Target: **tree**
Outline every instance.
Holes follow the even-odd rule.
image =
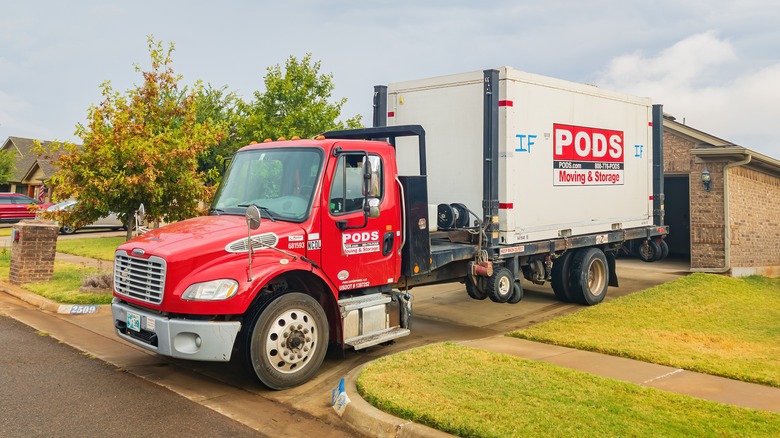
[[[15,167],[16,159],[16,155],[13,151],[9,150],[0,152],[0,184],[7,184]]]
[[[310,52],[299,61],[291,55],[286,62],[284,70],[278,65],[268,68],[265,78],[265,92],[254,91],[254,101],[242,105],[243,121],[238,130],[240,138],[247,144],[253,141],[262,141],[266,138],[276,139],[280,137],[290,138],[296,136],[303,138],[310,138],[326,130],[361,127],[361,116],[357,115],[342,122],[337,120],[340,116],[342,107],[346,102],[346,97],[333,103],[329,102],[334,86],[332,80],[333,74],[320,74],[321,61],[313,62]]]
[[[241,121],[240,106],[243,102],[234,92],[228,92],[226,86],[219,88],[213,88],[210,84],[200,89],[197,96],[197,111],[196,120],[201,123],[207,122],[224,126],[226,130],[226,134],[218,144],[211,145],[198,156],[198,170],[206,175],[206,182],[210,187],[219,182],[225,159],[231,156],[236,150],[245,145],[238,136],[238,127]]]
[[[226,130],[224,121],[198,120],[198,96],[203,87],[199,82],[190,90],[178,88],[181,76],[173,73],[171,56],[174,50],[172,42],[166,50],[150,36],[147,40],[151,63],[151,71],[143,71],[136,65],[136,71],[142,74],[143,84],[121,94],[113,90],[108,80],[101,85],[103,100],[100,104],[89,108],[86,126],[79,123],[76,132],[84,144],[80,147],[70,144],[65,145],[66,152],[58,160],[59,170],[53,178],[59,198],[75,198],[80,201],[68,216],[69,223],[75,227],[91,222],[111,212],[116,212],[123,221],[132,225],[134,211],[143,203],[149,220],[175,221],[194,216],[198,213],[198,201],[205,199],[206,192],[203,173],[197,171],[198,157],[210,146],[216,144],[225,137]],[[128,227],[128,239],[132,227]]]

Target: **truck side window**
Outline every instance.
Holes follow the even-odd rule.
[[[363,170],[365,155],[361,154],[342,154],[339,159],[331,188],[329,199],[329,208],[331,213],[338,214],[353,212],[362,210],[365,195],[363,191]],[[375,183],[380,185],[380,198],[381,196],[381,185],[383,169],[380,156],[369,155],[369,161],[380,177]]]

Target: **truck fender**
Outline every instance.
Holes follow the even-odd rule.
[[[330,338],[332,342],[341,342],[341,317],[338,307],[336,288],[319,267],[303,260],[298,259],[284,264],[280,264],[271,269],[266,265],[261,274],[254,279],[251,293],[252,299],[245,312],[251,311],[254,306],[264,306],[278,295],[271,287],[268,293],[264,293],[263,289],[278,279],[284,279],[288,284],[291,290],[306,293],[318,300],[328,318],[331,334]]]

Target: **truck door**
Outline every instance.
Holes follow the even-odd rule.
[[[327,210],[322,216],[322,269],[341,292],[372,286],[379,286],[395,282],[398,277],[398,262],[397,251],[400,244],[400,215],[397,209],[392,190],[394,180],[388,181],[387,165],[380,155],[362,150],[343,150],[329,160],[327,186],[323,193]],[[379,216],[366,219],[363,207],[366,198],[364,190],[364,169],[366,158],[376,172],[372,183],[379,194]]]

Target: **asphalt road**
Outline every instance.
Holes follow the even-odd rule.
[[[9,317],[0,316],[0,405],[0,436],[7,437],[101,436],[166,437],[216,436],[231,437],[258,437],[267,436],[225,416],[191,401],[167,389],[149,382],[76,350]]]

